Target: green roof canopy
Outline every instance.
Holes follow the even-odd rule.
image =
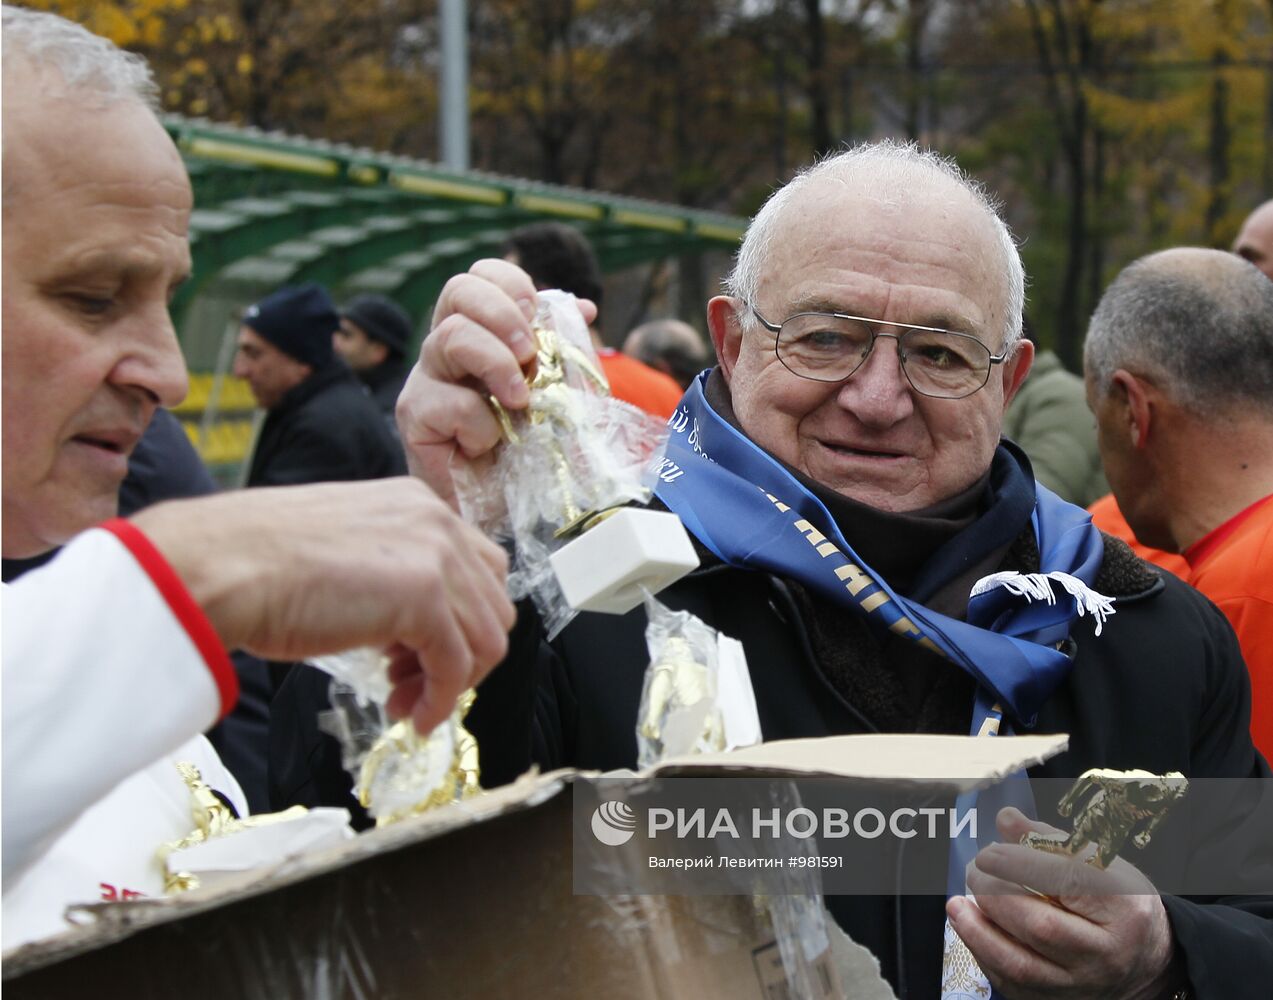
[[[214,368],[225,325],[241,308],[281,284],[313,280],[327,286],[338,299],[357,292],[377,291],[402,303],[419,329],[447,278],[497,249],[511,229],[532,221],[558,220],[579,226],[593,242],[603,271],[708,251],[734,252],[747,221],[737,217],[477,172],[451,172],[431,163],[335,144],[169,116],[163,122],[181,151],[193,182],[196,208],[190,225],[195,277],[182,288],[172,308],[191,368]]]

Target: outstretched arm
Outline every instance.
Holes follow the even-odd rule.
[[[403,479],[252,490],[156,505],[109,529],[86,532],[47,566],[6,587],[4,643],[4,866],[9,878],[85,808],[127,776],[207,727],[232,706],[237,687],[224,649],[241,648],[274,659],[295,659],[362,646],[390,649],[395,687],[388,708],[426,733],[449,714],[460,692],[477,684],[504,655],[515,612],[504,591],[506,555],[460,519],[421,482]],[[65,614],[69,603],[78,611],[73,621]]]

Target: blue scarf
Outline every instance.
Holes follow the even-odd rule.
[[[1000,586],[970,599],[965,622],[937,613],[901,595],[856,555],[822,502],[777,461],[714,411],[704,396],[706,372],[693,382],[671,420],[667,452],[659,468],[655,494],[717,558],[734,567],[770,572],[797,581],[836,604],[953,662],[973,677],[979,689],[978,706],[998,707],[1017,726],[1031,727],[1038,711],[1068,674],[1071,660],[1054,646],[1066,637],[1080,610],[1076,598],[1061,592],[1053,603],[1030,602]],[[1091,586],[1103,560],[1103,543],[1088,514],[1038,485],[1031,520],[1037,537],[1042,572],[1062,571]],[[973,732],[981,731],[985,709],[975,712]]]

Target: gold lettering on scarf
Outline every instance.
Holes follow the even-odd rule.
[[[976,736],[995,736],[999,734],[1003,709],[997,701],[991,709],[989,715],[982,722],[978,732]]]
[[[852,563],[847,563],[834,571],[838,579],[846,582],[846,588],[850,595],[855,596],[873,582],[861,568]]]
[[[902,636],[915,635],[919,635],[919,630],[909,618],[903,616],[892,623],[889,627],[890,631]]]
[[[825,536],[820,532],[807,520],[801,520],[794,523],[795,528],[805,535],[810,544],[816,546],[825,540]]]
[[[835,553],[843,559],[844,563],[833,570],[837,579],[843,583],[848,594],[855,598],[875,582],[863,568],[850,561],[845,554],[807,519],[800,519],[792,524],[823,559]],[[894,634],[913,639],[920,647],[940,656],[945,656],[942,650],[930,639],[922,635],[919,628],[906,616],[902,616],[887,626]],[[868,613],[872,613],[892,600],[881,588],[861,599],[858,605]],[[765,496],[781,514],[788,512],[791,508],[766,491]]]

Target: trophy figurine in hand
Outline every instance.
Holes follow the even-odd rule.
[[[1022,836],[1021,843],[1040,850],[1071,856],[1078,855],[1091,844],[1096,850],[1085,861],[1103,870],[1112,863],[1129,837],[1137,848],[1144,849],[1172,806],[1181,800],[1188,790],[1188,780],[1179,772],[1157,775],[1141,770],[1090,769],[1082,774],[1057,805],[1061,816],[1074,816],[1074,830],[1068,835],[1032,832]]]

